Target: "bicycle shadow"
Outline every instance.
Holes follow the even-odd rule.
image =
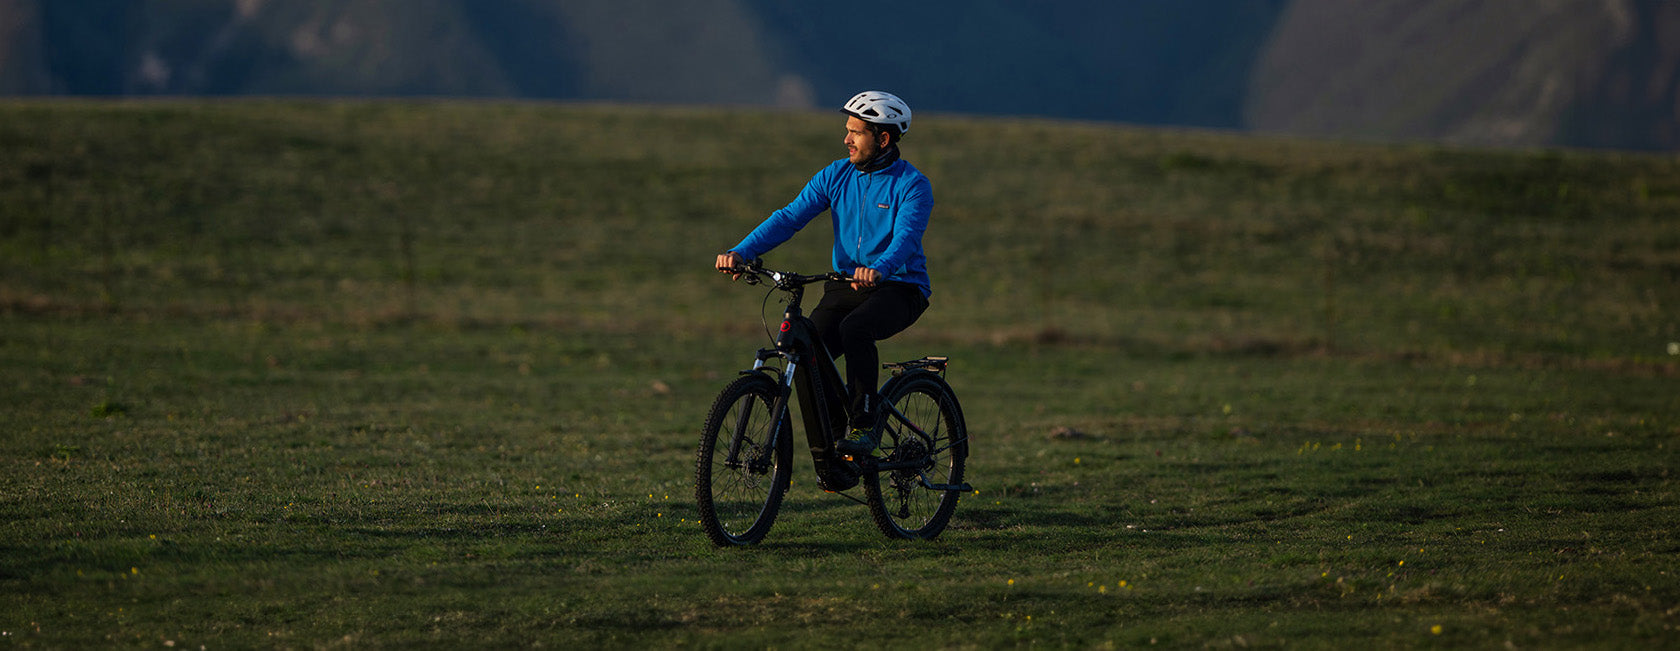
[[[1171,524],[1156,517],[1141,518],[1122,503],[1104,506],[1085,503],[1076,506],[1058,505],[1054,486],[1036,498],[1011,497],[1000,502],[983,495],[962,495],[947,529],[933,541],[919,543],[889,540],[878,532],[866,505],[846,498],[863,499],[862,490],[854,489],[842,494],[823,493],[813,485],[794,485],[782,506],[772,534],[754,547],[816,558],[865,552],[908,543],[934,553],[953,553],[983,549],[1005,551],[1029,548],[1043,551],[1050,544],[1070,551],[1119,545],[1131,548],[1172,549],[1229,542],[1229,527],[1242,522],[1208,522],[1195,518],[1177,517]]]

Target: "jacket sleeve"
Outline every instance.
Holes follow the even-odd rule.
[[[793,201],[767,218],[731,250],[747,259],[758,257],[785,242],[817,216],[830,207],[832,200],[829,191],[831,185],[828,178],[833,167],[818,172],[806,185]]]
[[[885,276],[891,276],[905,265],[915,252],[922,250],[922,239],[929,222],[933,205],[931,184],[926,177],[917,175],[906,191],[895,216],[891,245],[869,266]]]

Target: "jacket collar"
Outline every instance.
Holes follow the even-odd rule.
[[[900,152],[897,145],[893,144],[865,163],[853,165],[860,173],[871,173],[883,170],[891,166],[900,159]]]

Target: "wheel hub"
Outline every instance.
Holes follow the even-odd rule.
[[[763,447],[753,446],[750,457],[747,464],[747,469],[751,475],[762,475],[766,474],[770,471],[772,454],[769,450]]]
[[[927,461],[929,449],[926,444],[918,438],[912,437],[899,445],[888,458],[893,461],[907,461],[922,460]],[[905,468],[893,471],[894,485],[902,490],[916,486],[922,469],[919,467]]]

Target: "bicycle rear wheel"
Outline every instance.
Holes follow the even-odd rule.
[[[907,539],[933,539],[947,527],[961,493],[947,488],[962,484],[968,451],[966,427],[958,402],[947,386],[931,375],[921,377],[909,376],[882,398],[904,417],[888,416],[884,425],[880,451],[883,462],[922,461],[915,467],[867,474],[864,481],[866,497],[876,526],[889,537]]]
[[[746,375],[729,384],[716,399],[705,422],[696,456],[695,495],[702,526],[709,538],[718,546],[748,545],[760,542],[770,529],[789,486],[792,463],[792,440],[791,421],[785,405],[777,406],[781,387],[764,375]],[[782,429],[771,449],[771,441],[778,410]]]

